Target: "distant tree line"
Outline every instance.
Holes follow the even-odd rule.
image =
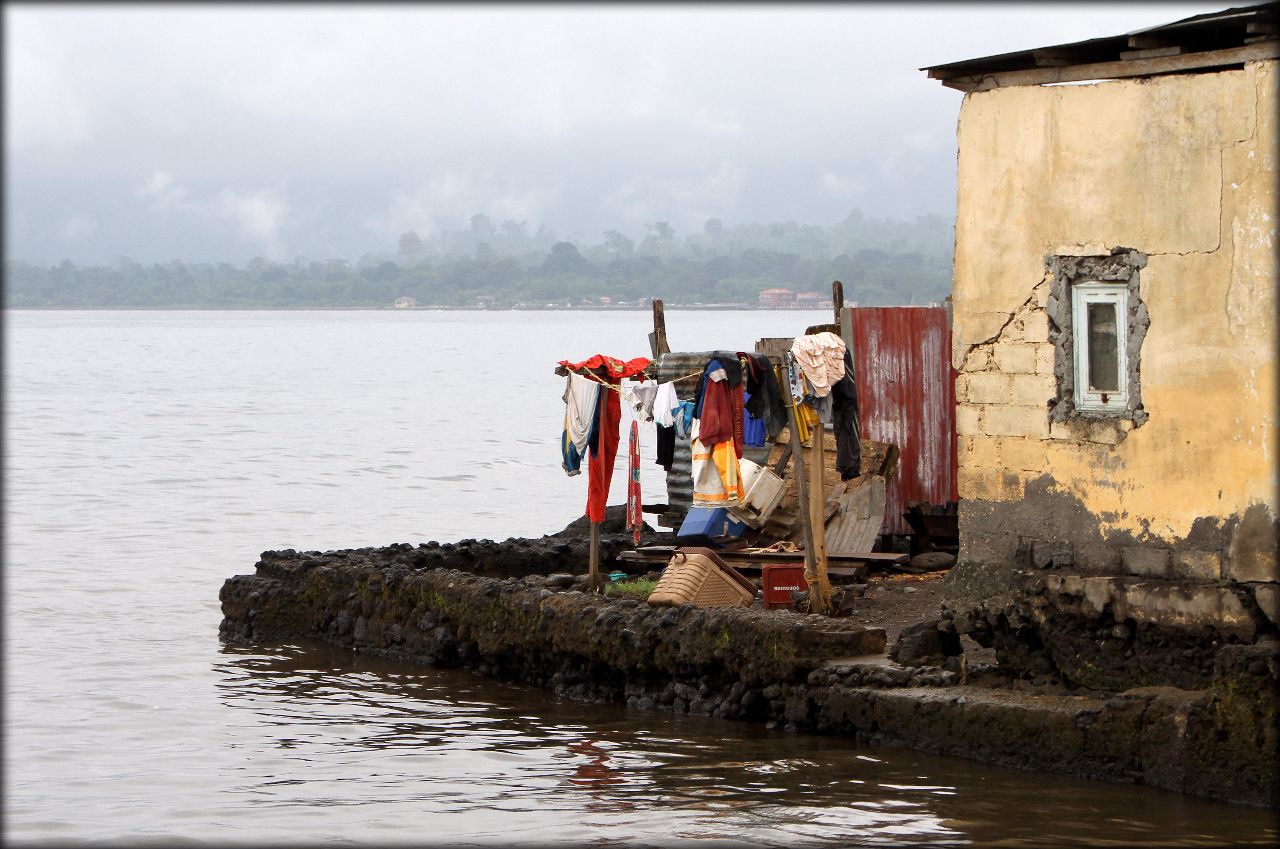
[[[505,221],[496,226],[484,215],[472,216],[468,228],[421,237],[413,231],[402,234],[394,251],[367,254],[353,262],[341,259],[276,262],[256,257],[241,267],[230,263],[140,263],[124,257],[110,264],[86,266],[64,261],[47,267],[19,260],[6,261],[4,293],[7,308],[389,308],[398,296],[414,297],[418,306],[468,307],[482,304],[495,308],[585,304],[608,296],[614,303],[661,297],[667,304],[736,303],[755,305],[760,290],[777,287],[828,292],[831,280],[842,280],[847,299],[866,305],[925,303],[943,299],[951,286],[952,221],[941,216],[923,216],[910,223],[865,217],[856,211],[832,228],[791,222],[726,227],[717,219],[708,220],[701,231],[680,238],[666,221],[646,225],[646,235],[638,242],[613,229],[598,242],[559,239],[544,227],[530,235],[522,222]]]

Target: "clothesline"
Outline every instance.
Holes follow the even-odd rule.
[[[602,380],[589,370],[578,371],[568,367],[565,368],[600,385],[620,394],[622,390],[620,384],[611,383]],[[676,378],[666,382],[677,382],[701,376],[704,371],[701,370]],[[649,379],[657,379],[651,377]]]

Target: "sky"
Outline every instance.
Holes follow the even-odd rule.
[[[831,226],[853,212],[893,219],[955,214],[955,123],[963,95],[927,78],[919,67],[1127,32],[1245,3],[1091,3],[733,5],[215,4],[5,3],[4,11],[5,257],[38,262],[101,263],[125,256],[141,262],[325,259],[394,251],[401,233],[464,229],[474,213],[549,229],[562,238],[596,244],[610,228],[640,238],[650,222],[668,221],[679,235],[700,231],[712,216],[727,224],[784,221]]]

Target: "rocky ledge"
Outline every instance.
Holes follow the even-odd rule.
[[[660,608],[614,593],[603,596],[585,592],[586,545],[575,527],[537,540],[478,541],[323,552],[264,552],[253,575],[232,576],[222,587],[224,641],[268,643],[313,637],[354,650],[421,664],[469,668],[482,675],[546,688],[578,699],[776,724],[797,730],[846,735],[863,742],[893,744],[1011,766],[1146,784],[1253,805],[1277,805],[1275,697],[1271,675],[1225,675],[1199,691],[1150,686],[1117,692],[1026,687],[993,669],[968,668],[954,654],[957,641],[929,626],[907,628],[892,652],[886,653],[885,630],[842,619],[802,615],[789,610]],[[1249,664],[1280,667],[1280,644],[1254,646]],[[606,533],[602,539],[606,572],[617,552],[631,545],[629,535]]]

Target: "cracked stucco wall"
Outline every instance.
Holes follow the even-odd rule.
[[[1058,559],[1096,572],[1274,583],[1277,503],[1276,409],[1277,159],[1277,62],[1269,59],[1234,70],[1064,86],[1019,86],[967,94],[959,116],[958,205],[953,291],[953,363],[957,369],[961,561],[993,563],[1045,536],[1057,498],[1078,506],[1092,552],[1085,565],[1070,555]],[[1052,289],[1045,257],[1107,254],[1120,245],[1147,255],[1139,285],[1150,323],[1141,350],[1141,399],[1149,419],[1135,428],[1132,422],[1051,421],[1050,411],[1058,390],[1046,308]],[[1197,551],[1204,568],[1179,573],[1170,566],[1179,551]],[[1034,492],[1049,496],[1040,513],[1027,500]],[[1208,523],[1223,530],[1209,538],[1199,531]]]

